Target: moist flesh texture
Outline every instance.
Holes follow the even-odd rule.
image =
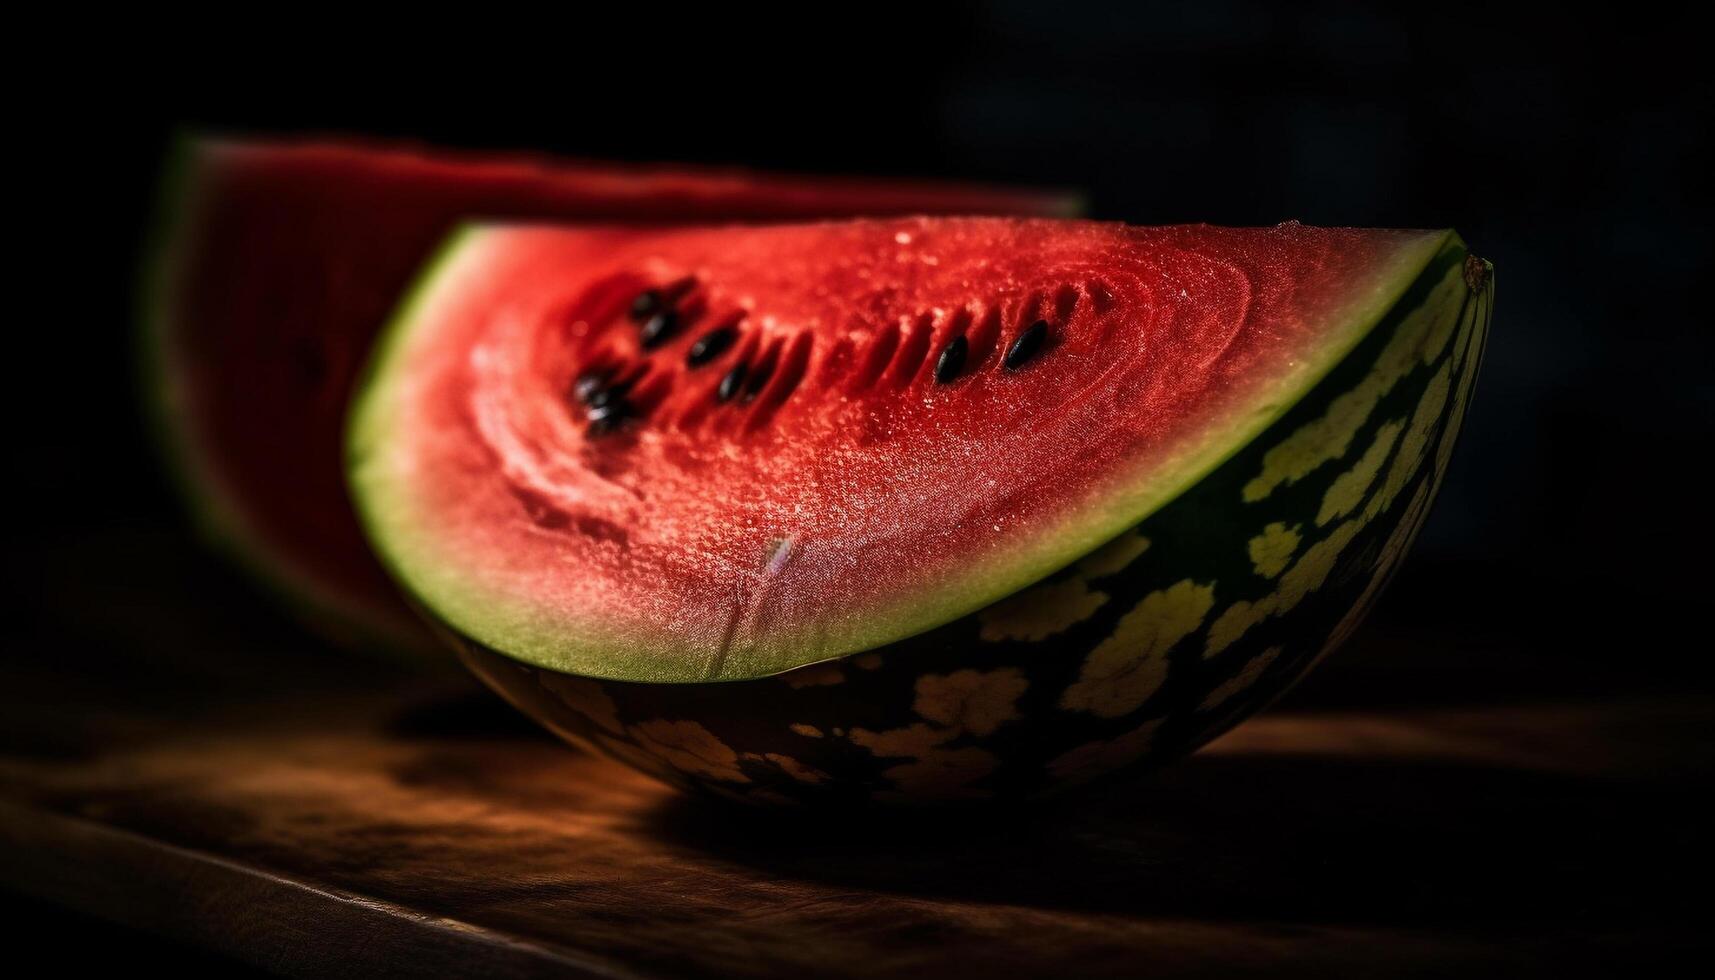
[[[589,231],[507,226],[468,229],[451,242],[395,320],[351,420],[351,478],[369,534],[401,580],[440,620],[489,647],[552,670],[621,680],[700,681],[752,678],[889,644],[987,606],[1083,556],[1174,498],[1265,429],[1340,361],[1397,301],[1451,233],[1302,228],[1131,227],[1083,222],[991,219],[903,219],[741,230]],[[674,294],[684,322],[668,340],[646,349],[629,305],[645,292]],[[589,375],[626,378],[627,413],[617,426],[597,425],[576,384]],[[712,363],[688,364],[691,344],[725,326],[741,338]],[[766,378],[752,393],[721,401],[720,384],[740,365]],[[940,354],[962,336],[967,356],[951,381],[936,380]],[[1047,335],[1034,357],[1011,369],[1006,356],[1032,328]]]
[[[641,168],[439,153],[324,142],[185,141],[177,150],[149,297],[148,388],[156,393],[161,431],[183,485],[214,536],[287,591],[362,635],[396,641],[416,638],[415,621],[365,546],[344,491],[340,445],[350,393],[370,345],[416,270],[455,224],[466,218],[542,217],[581,222],[652,224],[944,212],[1064,214],[1077,203],[1063,194],[893,182],[779,177],[683,168]]]

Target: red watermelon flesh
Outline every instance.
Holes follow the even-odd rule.
[[[152,363],[162,396],[163,429],[188,492],[214,534],[291,593],[370,637],[409,638],[416,624],[365,547],[345,495],[340,452],[342,423],[353,384],[372,340],[415,270],[454,224],[467,217],[541,217],[567,221],[645,224],[943,212],[1063,214],[1076,203],[1061,194],[878,181],[774,177],[735,172],[632,168],[534,159],[438,154],[335,143],[194,141],[182,147],[153,305]]]
[[[1134,227],[1048,220],[925,219],[657,232],[488,226],[458,235],[419,286],[378,352],[374,377],[353,411],[351,479],[369,532],[393,570],[426,607],[460,633],[524,661],[571,673],[621,680],[696,681],[753,678],[887,644],[983,608],[1083,556],[1186,490],[1285,412],[1367,334],[1444,244],[1451,233],[1307,228]],[[658,311],[673,311],[672,330],[651,335]],[[732,338],[715,356],[703,356],[713,334]]]

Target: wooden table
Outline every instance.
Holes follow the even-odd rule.
[[[1516,702],[1356,706],[1350,697],[1302,696],[1245,725],[1191,760],[1149,779],[1047,808],[995,814],[848,818],[741,811],[682,799],[635,773],[550,742],[468,681],[295,649],[298,641],[201,660],[170,651],[256,642],[253,622],[223,633],[148,604],[118,605],[77,640],[134,635],[139,650],[12,663],[0,699],[0,881],[25,893],[283,973],[308,975],[575,976],[1449,975],[1456,970],[1521,974],[1626,971],[1665,957],[1706,951],[1709,808],[1692,789],[1711,772],[1711,702],[1687,695],[1574,693]],[[1326,670],[1367,663],[1354,689],[1373,689],[1392,636],[1382,629]]]

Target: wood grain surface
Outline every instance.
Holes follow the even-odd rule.
[[[1639,820],[1661,810],[1664,779],[1690,762],[1673,747],[1710,730],[1707,710],[1670,702],[1400,713],[1277,713],[1249,723],[1193,760],[1147,780],[1041,811],[859,817],[755,813],[682,799],[638,775],[534,735],[481,693],[450,684],[444,689],[308,697],[154,725],[116,722],[97,750],[39,746],[0,760],[0,850],[12,885],[132,925],[185,938],[286,973],[527,976],[1051,974],[1074,963],[1081,975],[1362,972],[1381,963],[1428,974],[1477,964],[1515,969],[1661,952],[1697,939],[1658,890],[1693,828]]]

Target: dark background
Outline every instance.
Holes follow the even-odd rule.
[[[1360,5],[1016,3],[808,8],[746,18],[653,11],[629,23],[514,19],[422,33],[390,27],[357,37],[342,23],[152,24],[146,36],[115,27],[39,79],[14,126],[30,134],[18,156],[42,182],[24,182],[13,239],[37,260],[31,281],[12,280],[13,296],[48,295],[47,309],[12,322],[8,482],[30,502],[9,533],[6,594],[19,598],[20,652],[104,663],[123,657],[141,674],[181,679],[184,643],[314,645],[230,572],[186,544],[185,525],[147,441],[133,369],[133,270],[166,137],[183,125],[235,132],[352,132],[459,146],[540,149],[587,157],[733,163],[773,169],[974,178],[1083,188],[1093,216],[1145,224],[1190,221],[1456,227],[1497,269],[1499,298],[1488,357],[1453,471],[1411,561],[1364,635],[1294,697],[1315,704],[1534,699],[1701,687],[1711,675],[1705,621],[1714,552],[1709,508],[1715,356],[1710,317],[1709,85],[1700,35],[1680,12],[1629,5],[1599,19],[1455,3],[1388,11]],[[1434,654],[1417,653],[1387,638],[1435,636]]]

